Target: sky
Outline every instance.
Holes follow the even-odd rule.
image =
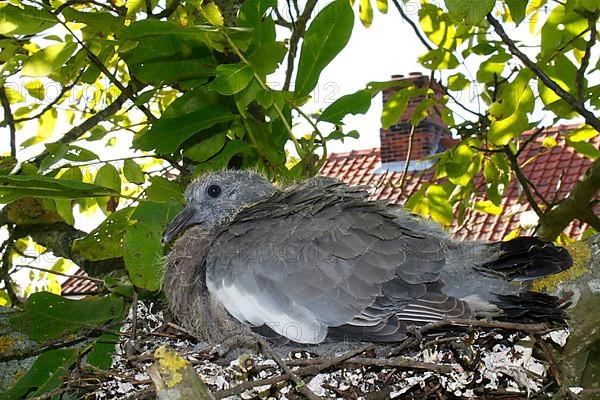
[[[312,100],[304,108],[312,112],[320,108],[323,109],[340,97],[364,88],[369,81],[386,81],[396,74],[405,74],[415,71],[429,73],[417,63],[418,56],[426,52],[424,46],[419,42],[410,26],[404,22],[390,0],[390,9],[386,15],[374,10],[374,20],[371,28],[366,28],[361,24],[356,11],[354,28],[350,41],[342,51],[322,72],[318,86],[312,94]],[[382,106],[381,93],[373,99],[371,108],[366,115],[348,116],[344,120],[347,126],[345,131],[356,130],[362,135],[357,139],[348,138],[343,142],[328,142],[328,152],[338,152],[379,146],[379,131]],[[357,10],[357,4],[353,7]]]

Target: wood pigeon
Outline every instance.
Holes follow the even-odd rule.
[[[436,225],[397,207],[371,200],[365,187],[352,187],[332,178],[318,177],[287,187],[276,187],[261,175],[245,171],[224,170],[203,175],[190,184],[186,192],[187,204],[167,228],[163,239],[167,244],[180,235],[167,258],[163,288],[175,316],[200,335],[216,340],[215,331],[225,336],[243,329],[253,330],[267,336],[285,338],[295,343],[318,344],[327,339],[353,339],[375,342],[394,342],[404,340],[408,328],[446,319],[469,319],[487,317],[524,322],[557,320],[563,318],[555,297],[527,290],[523,282],[563,271],[573,263],[566,249],[532,237],[521,237],[505,242],[484,243],[454,241]]]

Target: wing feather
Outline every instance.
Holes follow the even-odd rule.
[[[460,301],[443,294],[439,275],[445,263],[445,247],[441,237],[417,232],[403,226],[402,219],[381,203],[367,201],[368,192],[328,179],[317,178],[276,193],[267,200],[244,209],[229,223],[216,232],[207,260],[207,287],[234,317],[256,327],[266,325],[278,334],[300,343],[320,343],[331,329],[332,335],[354,336],[366,340],[399,341],[406,333],[406,322],[423,323],[441,319],[447,315],[464,313],[468,308]]]

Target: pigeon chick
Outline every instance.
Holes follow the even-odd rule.
[[[225,170],[204,175],[191,183],[186,192],[187,204],[167,228],[163,240],[168,243],[181,233],[168,257],[163,287],[174,314],[187,326],[211,342],[251,330],[272,337],[279,337],[296,343],[317,344],[329,339],[352,339],[376,342],[396,342],[404,339],[410,326],[419,326],[449,318],[469,319],[487,317],[526,322],[555,320],[563,318],[555,297],[529,291],[520,283],[565,270],[573,261],[565,249],[532,237],[524,237],[505,242],[486,243],[453,241],[439,228],[401,209],[368,199],[368,191],[328,178],[318,177],[290,187],[278,188],[261,176],[250,172]]]

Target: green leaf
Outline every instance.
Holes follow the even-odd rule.
[[[88,328],[100,327],[110,321],[121,318],[125,310],[123,300],[115,296],[109,296],[79,300],[72,300],[47,292],[38,292],[31,295],[23,307],[23,311],[10,318],[10,322],[13,327],[26,333],[33,339],[37,341],[45,341],[53,339]]]
[[[223,95],[232,95],[239,92],[247,87],[253,77],[252,69],[249,65],[239,64],[223,64],[218,66],[216,70],[216,76],[209,86],[209,87]]]
[[[5,87],[5,94],[7,98],[11,104],[19,103],[24,102],[25,98],[20,92],[13,89],[9,87]]]
[[[256,95],[256,102],[264,108],[265,110],[269,108],[273,105],[275,98],[273,91],[269,89],[265,90],[260,89]]]
[[[568,139],[572,142],[586,141],[600,134],[597,130],[588,125],[583,125],[583,126],[571,132],[567,135]]]
[[[81,162],[96,160],[98,159],[98,155],[91,151],[87,149],[74,145],[68,145],[67,150],[63,157],[65,159],[70,161]]]
[[[541,50],[539,58],[542,59],[540,65],[544,65],[549,62],[550,57],[554,57],[557,53],[557,49],[561,49],[559,53],[563,55],[575,48],[581,50],[585,50],[586,44],[585,35],[581,35],[588,27],[587,19],[581,13],[568,11],[562,4],[557,4],[552,10],[541,30]]]
[[[177,202],[181,205],[185,203],[183,195],[183,189],[178,183],[159,176],[155,176],[150,178],[151,184],[146,190],[149,200],[168,202],[173,200]],[[133,217],[138,220],[137,212]]]
[[[370,0],[360,0],[359,3],[359,17],[363,25],[367,28],[368,28],[372,25],[373,17],[373,10],[371,5]]]
[[[505,62],[500,62],[494,61],[492,57],[482,62],[479,67],[476,74],[477,81],[483,83],[492,82],[500,76],[503,71],[505,67]]]
[[[64,158],[68,150],[68,145],[61,143],[49,143],[45,145],[45,146],[49,154],[41,160],[39,167],[41,171],[45,171],[53,165]]]
[[[99,169],[94,180],[94,184],[108,188],[113,190],[118,193],[120,193],[121,187],[121,179],[118,171],[111,163],[106,163]]]
[[[381,122],[383,129],[387,129],[391,126],[397,123],[406,110],[408,103],[409,99],[411,96],[411,91],[407,89],[402,89],[394,93],[384,104],[381,117]]]
[[[92,197],[117,195],[119,194],[110,189],[98,185],[63,179],[56,179],[37,175],[33,176],[23,175],[0,175],[0,203],[6,204],[6,202],[15,200],[19,198],[28,196],[40,198],[61,199],[78,199]]]
[[[76,22],[85,24],[88,27],[85,32],[92,32],[96,34],[101,34],[102,38],[108,36],[111,34],[118,33],[123,26],[123,18],[114,16],[111,13],[92,10],[85,12],[77,10],[72,7],[68,7],[62,12],[69,22]]]
[[[503,211],[503,207],[495,204],[492,201],[486,200],[482,201],[477,201],[474,206],[475,210],[486,213],[494,215],[501,215]]]
[[[450,51],[446,50],[442,48],[438,48],[431,50],[419,57],[419,63],[424,67],[431,70],[446,69],[451,69],[456,68],[459,64],[459,62],[455,55]]]
[[[189,138],[203,130],[211,127],[219,123],[228,121],[233,119],[233,115],[228,111],[221,108],[213,107],[209,107],[175,117],[167,118],[163,117],[153,123],[151,128],[147,133],[133,141],[133,146],[138,149],[148,151],[155,149],[158,153],[165,154],[171,153],[175,151]]]
[[[470,85],[470,81],[467,79],[465,77],[462,73],[458,73],[448,77],[448,89],[451,90],[455,91],[459,91],[464,89]]]
[[[138,221],[136,224],[127,228],[123,238],[124,252],[123,257],[126,269],[133,284],[138,287],[146,290],[153,291],[159,290],[162,273],[163,247],[161,241],[162,234],[164,229],[163,225],[144,223]]]
[[[445,4],[451,17],[458,22],[464,22],[470,25],[477,25],[484,19],[486,15],[492,11],[495,4],[495,0],[480,0],[475,2],[460,0],[445,0]]]
[[[39,77],[44,77],[49,75],[53,72],[63,67],[65,63],[71,56],[78,46],[73,42],[68,42],[51,45],[39,51],[28,58],[23,62],[22,73],[24,76]]]
[[[381,13],[386,14],[388,11],[388,1],[386,0],[376,0],[376,4],[377,8]]]
[[[60,216],[64,219],[67,224],[73,226],[75,222],[73,214],[73,200],[69,199],[55,199],[54,201],[56,208],[56,210]]]
[[[211,170],[217,170],[225,168],[229,165],[228,164],[233,157],[240,154],[244,154],[248,155],[253,154],[255,150],[249,143],[238,140],[234,140],[227,142],[223,150],[206,162],[210,167]]]
[[[504,145],[508,143],[510,139],[516,137],[529,128],[529,123],[527,114],[533,111],[535,98],[529,84],[529,80],[532,73],[528,70],[522,70],[513,81],[508,84],[501,86],[497,101],[491,105],[489,111],[493,119],[488,133],[488,137],[491,142],[496,145]]]
[[[273,19],[269,17],[268,10],[277,7],[277,0],[246,0],[241,4],[238,16],[238,25],[241,27],[247,27],[252,29],[252,41],[254,48],[260,48],[260,46],[275,41],[276,37],[275,26]]]
[[[594,160],[598,159],[600,156],[600,151],[592,143],[581,141],[573,141],[567,138],[567,142],[569,146],[573,147],[578,153],[582,154],[591,159]]]
[[[343,96],[338,99],[326,108],[320,116],[318,121],[324,121],[336,124],[341,124],[344,117],[349,114],[355,115],[360,114],[365,114],[370,108],[373,96],[378,92],[370,89],[363,89],[354,93]]]
[[[410,119],[411,125],[416,126],[422,121],[429,116],[432,108],[436,103],[435,98],[427,97],[419,102],[414,108]]]
[[[49,12],[44,9],[40,9],[26,5],[21,5],[21,7],[16,7],[5,3],[0,5],[0,34],[5,35],[29,35],[38,33],[47,29],[57,24],[58,20]]]
[[[141,168],[134,160],[130,159],[125,159],[123,167],[123,174],[128,181],[135,184],[141,184],[145,182],[145,177],[143,172]]]
[[[543,65],[542,70],[545,73],[564,90],[572,95],[576,95],[577,82],[576,84],[577,69],[574,64],[570,61],[568,57],[563,54],[559,54],[554,57],[553,62]],[[566,119],[576,117],[578,114],[573,110],[571,106],[567,103],[551,89],[546,86],[538,78],[538,85],[539,95],[545,106],[544,108],[553,112],[558,116]],[[587,80],[583,80],[584,90],[586,92]]]
[[[111,332],[105,332],[95,340],[91,350],[86,359],[87,363],[91,364],[97,368],[105,370],[110,368],[113,362],[112,355],[115,351],[115,347],[119,342],[119,335]]]
[[[22,142],[21,146],[26,148],[30,146],[44,141],[50,138],[54,130],[58,116],[57,108],[53,108],[41,115],[38,121],[38,128],[36,136],[30,138]]]
[[[214,74],[216,63],[212,51],[202,39],[202,35],[196,27],[183,28],[178,25],[167,21],[146,20],[135,22],[121,33],[121,41],[130,45],[120,47],[121,55],[127,64],[131,73],[144,82],[163,85],[176,82],[180,84],[186,80],[201,80],[205,81]]]
[[[248,57],[248,60],[254,70],[263,77],[275,72],[283,58],[287,52],[287,49],[284,43],[280,42],[271,42],[265,44],[257,49],[253,54]]]
[[[73,241],[72,248],[73,253],[90,261],[96,261],[117,258],[121,257],[123,253],[121,241],[125,230],[135,222],[129,220],[136,208],[131,207],[127,207],[110,214],[99,226],[82,238],[77,239]]]
[[[68,374],[68,372],[77,359],[78,353],[78,349],[57,349],[44,352],[37,357],[33,364],[25,374],[7,391],[0,396],[0,400],[10,400],[26,398],[29,392],[30,397],[42,395],[58,388],[64,381]]]
[[[524,19],[526,15],[526,11],[528,0],[506,0],[507,5],[510,11],[511,16],[516,25],[519,25]]]
[[[336,0],[324,8],[315,18],[307,30],[304,39],[300,55],[295,83],[295,98],[299,99],[309,94],[316,86],[321,72],[346,45],[352,32],[354,17],[348,0]]]
[[[210,2],[203,6],[204,14],[210,24],[217,26],[223,26],[224,20],[220,10],[218,6],[214,2]]]
[[[184,156],[188,157],[192,159],[197,162],[203,162],[207,160],[213,156],[217,153],[224,147],[225,143],[226,137],[225,133],[219,133],[201,141],[193,146],[189,148],[184,151]]]
[[[427,188],[426,193],[429,211],[429,213],[435,221],[443,225],[448,226],[452,224],[454,216],[452,206],[449,200],[450,194],[442,185],[432,184]]]

